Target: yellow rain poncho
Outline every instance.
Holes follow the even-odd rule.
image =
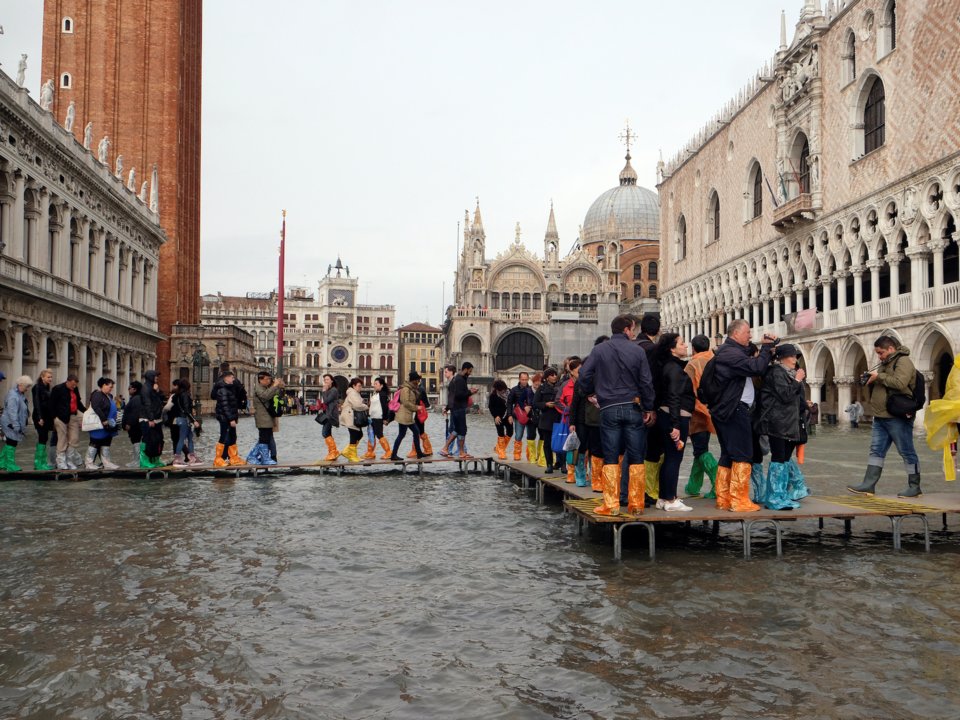
[[[955,480],[954,460],[950,449],[951,443],[956,442],[959,436],[957,425],[960,420],[960,355],[956,355],[948,377],[943,398],[931,401],[925,413],[924,423],[927,436],[927,445],[934,450],[942,449],[945,478],[948,482]]]

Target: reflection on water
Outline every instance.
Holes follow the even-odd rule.
[[[782,717],[867,718],[956,717],[960,641],[955,541],[937,537],[934,553],[889,551],[889,537],[867,533],[846,541],[836,532],[808,530],[791,537],[786,557],[743,561],[733,535],[662,533],[659,560],[650,564],[640,547],[627,548],[624,563],[615,563],[601,531],[578,537],[575,526],[554,507],[540,507],[496,477],[435,474],[419,478],[379,473],[364,476],[297,476],[265,480],[0,484],[0,593],[0,716],[40,718],[597,718]],[[289,419],[281,445],[308,455],[316,427]],[[485,425],[473,431],[475,452],[487,438]]]

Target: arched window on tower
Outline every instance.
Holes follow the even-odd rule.
[[[70,34],[74,32],[73,27],[73,21],[71,17],[64,17],[62,21],[62,32]]]
[[[642,286],[639,284],[633,284],[633,298],[638,298],[642,297]]]
[[[718,194],[715,189],[710,195],[705,226],[707,231],[706,243],[709,244],[720,240],[720,203]]]
[[[648,289],[648,293],[650,298],[655,299],[659,296],[657,294],[658,290],[656,285],[650,285]]]
[[[885,141],[885,97],[883,81],[878,77],[874,79],[867,98],[863,116],[864,140],[864,154],[871,152],[882,146]]]
[[[597,258],[604,258],[605,256],[605,249],[604,245],[600,244],[597,249]]]
[[[658,265],[656,261],[651,261],[648,266],[648,280],[658,280]]]
[[[638,263],[633,266],[633,278],[636,282],[636,280],[642,280],[642,265]]]
[[[62,73],[60,80],[60,89],[70,89],[72,86],[72,76],[68,73]]]

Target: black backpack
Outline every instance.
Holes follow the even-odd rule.
[[[697,392],[697,396],[701,403],[707,406],[708,408],[720,401],[722,392],[722,387],[716,376],[715,358],[711,358],[704,367],[701,377]]]
[[[915,383],[911,394],[888,394],[887,401],[887,410],[892,416],[907,418],[913,417],[917,411],[923,408],[926,403],[925,378],[921,371],[915,369]],[[895,360],[893,369],[895,370],[897,361]]]

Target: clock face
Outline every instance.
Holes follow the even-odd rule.
[[[331,350],[331,357],[334,361],[338,363],[342,363],[346,361],[349,355],[348,351],[345,347],[338,345]]]

